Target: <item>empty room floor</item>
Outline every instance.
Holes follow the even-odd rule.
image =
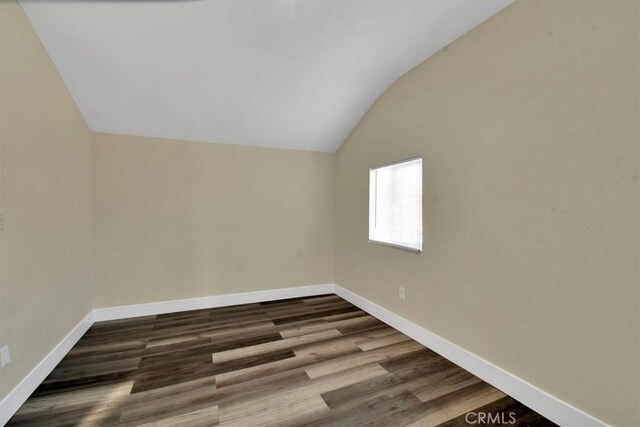
[[[268,425],[325,425],[446,426],[469,425],[465,417],[468,412],[502,414],[502,421],[510,425],[547,426],[553,423],[471,374],[337,296],[320,296],[174,313],[95,323],[11,419],[8,425],[176,425],[187,426],[232,425],[245,426]]]

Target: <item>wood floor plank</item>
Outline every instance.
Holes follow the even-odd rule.
[[[425,369],[402,375],[391,373],[365,381],[346,387],[324,393],[322,396],[329,407],[337,413],[353,409],[371,400],[374,400],[388,394],[409,391],[420,388],[437,380],[440,376],[445,375],[452,370],[442,372]]]
[[[80,343],[76,344],[65,357],[65,359],[80,358],[86,358],[87,356],[100,355],[107,353],[120,352],[131,350],[145,349],[146,345],[146,340],[134,340],[132,341],[128,341],[112,343],[107,343],[92,345],[84,345]]]
[[[315,342],[310,342],[297,346],[292,350],[298,355],[304,355],[311,354],[316,355],[319,359],[326,359],[331,357],[325,357],[325,355],[334,357],[339,354],[346,353],[356,353],[361,350],[355,343],[362,342],[371,339],[375,339],[386,334],[391,328],[384,326],[376,326],[372,328],[346,334],[342,334],[335,337]]]
[[[490,424],[506,425],[520,427],[539,427],[556,426],[545,418],[525,406],[511,397],[507,396],[476,409],[474,412],[478,413],[491,414],[492,419],[488,420],[488,415],[485,416],[484,421],[485,425]],[[465,414],[438,425],[438,427],[469,427],[470,422],[479,423],[476,413],[467,419]]]
[[[401,390],[394,393],[387,393],[359,405],[351,410],[332,413],[322,417],[314,417],[303,421],[303,425],[308,426],[368,426],[372,425],[377,426],[391,426],[402,425],[392,421],[392,418],[400,412],[402,416],[396,418],[405,418],[407,412],[419,407],[420,401],[413,395],[410,392]]]
[[[240,427],[253,426],[261,426],[275,425],[294,422],[296,418],[313,413],[327,413],[328,409],[320,396],[316,395],[308,395],[292,392],[269,398],[264,401],[256,402],[229,409],[221,413],[220,425],[229,427],[234,426]]]
[[[361,310],[357,310],[351,312],[333,315],[325,316],[322,317],[323,320],[330,322],[347,319],[351,318],[364,316],[368,315],[367,313]]]
[[[121,414],[119,420],[119,426],[134,426],[156,422],[215,406],[212,401],[217,394],[217,389],[210,379],[196,386],[192,385],[199,380],[190,381],[190,386],[178,391],[171,387],[158,388],[133,394],[133,398],[121,405]]]
[[[407,341],[410,341],[411,339],[405,335],[398,332],[380,337],[370,339],[366,339],[362,341],[354,343],[362,350],[367,351]]]
[[[29,398],[19,410],[18,415],[26,415],[41,412],[49,413],[72,405],[86,406],[90,407],[104,403],[108,399],[125,397],[129,395],[133,386],[133,381],[128,381],[121,383],[111,384],[103,386],[98,386],[92,389],[57,393],[40,397]]]
[[[227,406],[221,405],[221,425],[241,425],[228,422],[232,420],[239,420],[244,421],[246,425],[260,425],[252,422],[252,416],[246,417],[248,411],[251,415],[255,412],[262,414],[262,425],[267,425],[279,422],[288,422],[288,415],[292,411],[299,416],[304,416],[311,412],[316,413],[320,410],[324,413],[327,407],[320,395],[329,390],[343,387],[378,376],[384,375],[388,372],[378,365],[373,364],[348,370],[338,375],[329,375],[314,381],[310,380],[301,386],[263,395],[258,398],[250,398]],[[264,418],[268,414],[272,418]],[[315,404],[321,401],[321,405]]]
[[[220,387],[265,376],[284,371],[309,366],[324,360],[328,360],[347,355],[363,352],[349,341],[341,341],[336,345],[336,340],[328,340],[317,346],[304,346],[293,349],[295,357],[280,360],[256,366],[250,367],[221,374],[216,376],[218,383]]]
[[[312,325],[300,326],[288,329],[284,327],[280,332],[283,338],[289,338],[321,331],[329,329],[334,329],[343,328],[349,326],[367,327],[379,323],[379,321],[372,316],[366,315],[365,316],[333,321]]]
[[[306,371],[310,378],[316,378],[321,376],[330,374],[348,369],[354,366],[359,366],[383,361],[397,355],[404,354],[420,350],[424,347],[415,341],[410,342],[397,344],[366,352],[345,356],[322,362],[306,368]]]
[[[302,356],[294,355],[296,356],[272,362],[224,373],[216,375],[216,381],[219,387],[225,387],[233,384],[237,384],[257,379],[257,378],[266,377],[282,372],[291,371],[295,369],[315,363],[318,358],[314,355],[308,355]]]
[[[217,352],[213,352],[212,357],[213,363],[220,363],[239,358],[256,355],[272,351],[287,349],[292,349],[298,346],[341,336],[343,335],[336,329],[329,330],[282,339],[275,341],[233,349]]]
[[[218,406],[211,406],[202,409],[182,414],[169,417],[164,419],[142,424],[139,426],[148,427],[172,427],[176,426],[187,427],[205,427],[219,425],[219,421]]]
[[[505,397],[505,394],[493,387],[483,382],[476,384],[422,404],[424,414],[417,420],[412,423],[411,426],[436,426],[459,416],[478,409],[483,406]]]
[[[58,380],[70,380],[89,377],[112,374],[117,374],[131,372],[135,372],[138,368],[142,359],[138,357],[136,358],[115,360],[99,363],[75,365],[63,365],[54,370],[46,379],[44,383],[49,383]]]
[[[453,369],[448,371],[439,372],[440,375],[436,375],[432,377],[432,381],[417,388],[411,388],[411,392],[423,402],[427,402],[453,392],[481,382],[481,380],[468,372],[461,369]]]
[[[552,426],[548,420],[456,365],[335,295],[318,296],[163,314],[95,323],[10,420],[8,426],[181,426],[328,425],[343,426],[376,425],[389,426],[418,425],[452,427],[465,425],[464,416],[468,411],[477,410],[514,414],[517,426]]]
[[[343,299],[336,295],[329,295],[325,296],[308,298],[304,298],[303,300],[305,304],[310,304],[312,305],[320,303],[329,302],[344,301]]]
[[[291,323],[296,321],[320,317],[326,317],[326,316],[342,314],[359,311],[360,310],[353,306],[347,306],[339,308],[332,308],[309,313],[295,315],[294,317],[289,315],[276,318],[272,318],[275,324]]]

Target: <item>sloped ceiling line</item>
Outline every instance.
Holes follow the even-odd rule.
[[[372,104],[396,79],[427,58],[509,4],[509,0],[468,1],[407,0],[353,1],[196,1],[20,0],[23,8],[92,130],[98,132],[147,136],[254,146],[329,152],[335,152]]]

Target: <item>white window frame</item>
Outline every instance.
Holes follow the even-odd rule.
[[[373,233],[372,232],[375,228],[376,202],[377,190],[373,187],[371,173],[377,170],[406,163],[411,163],[420,160],[422,164],[422,155],[410,158],[374,167],[369,169],[369,218],[368,239],[369,243],[372,243],[396,248],[416,253],[422,253],[423,236],[422,215],[422,211],[421,211],[420,234],[420,247],[409,246],[397,243],[372,238]],[[423,193],[423,189],[420,196],[421,202],[422,204]],[[422,185],[422,175],[421,176],[421,187]]]

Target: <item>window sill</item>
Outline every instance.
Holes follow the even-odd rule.
[[[407,246],[380,241],[374,240],[369,239],[368,242],[371,243],[379,245],[387,246],[395,248],[414,253],[418,253],[418,254],[422,253],[422,250]]]

